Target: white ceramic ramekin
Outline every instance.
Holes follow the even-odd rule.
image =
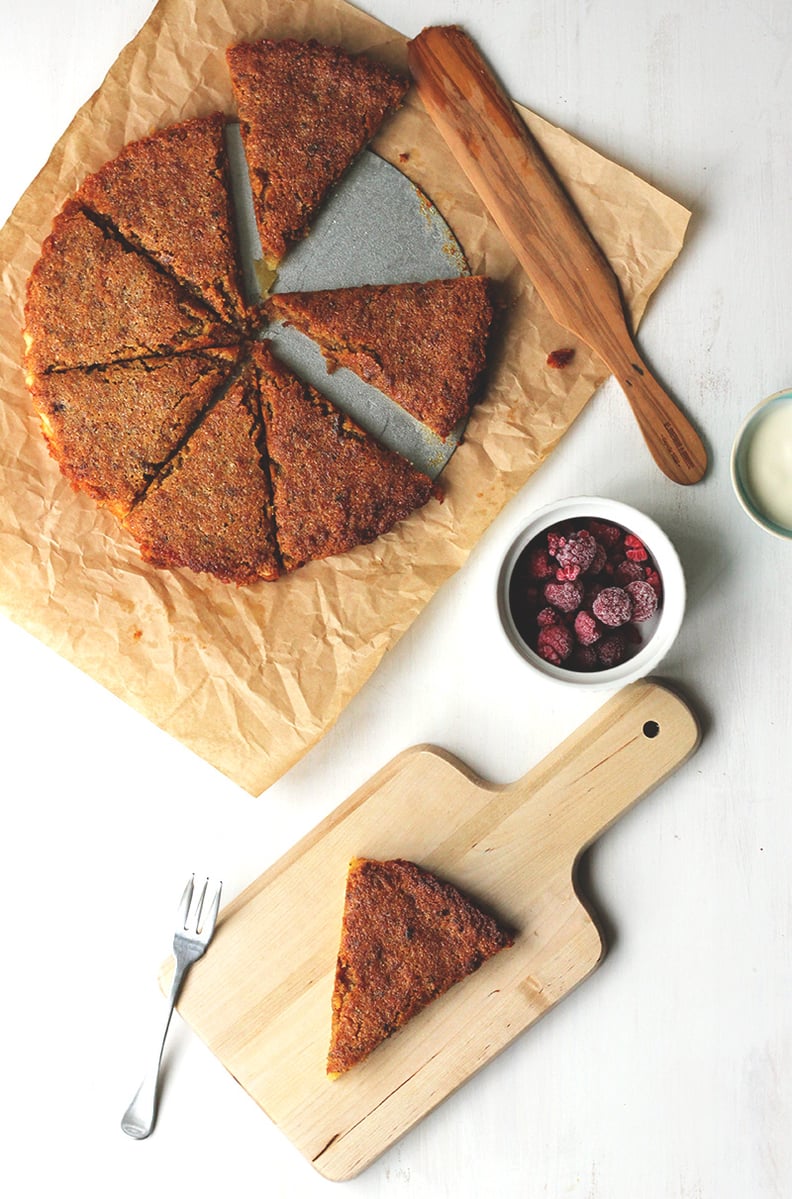
[[[497,611],[508,643],[527,665],[545,677],[569,685],[591,689],[611,689],[620,687],[653,671],[669,651],[679,631],[684,614],[686,593],[684,575],[678,556],[669,538],[650,517],[626,504],[605,498],[583,496],[560,500],[537,511],[512,543],[504,558],[497,582]],[[522,553],[539,534],[561,522],[591,519],[617,524],[639,538],[653,559],[662,581],[662,602],[657,615],[647,627],[645,642],[632,657],[613,667],[596,671],[576,671],[547,662],[530,647],[519,631],[510,600],[512,577]]]

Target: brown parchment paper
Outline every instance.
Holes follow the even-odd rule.
[[[223,52],[229,43],[265,36],[316,37],[406,68],[405,38],[341,0],[160,0],[145,26],[120,55],[100,88],[76,116],[0,233],[0,480],[0,605],[6,614],[254,795],[266,789],[320,738],[444,581],[462,566],[481,533],[555,446],[608,372],[582,345],[564,371],[546,368],[547,352],[574,343],[552,321],[413,93],[372,147],[409,175],[438,206],[465,250],[471,269],[499,280],[508,305],[495,348],[486,395],[470,421],[465,440],[442,475],[446,502],[429,504],[386,536],[349,554],[313,564],[277,582],[239,590],[184,571],[158,571],[145,565],[116,520],[70,489],[49,457],[23,382],[21,333],[25,283],[56,212],[85,176],[117,153],[123,143],[178,120],[219,109],[235,113]],[[681,206],[533,114],[523,113],[618,275],[634,324],[680,249],[689,215]]]

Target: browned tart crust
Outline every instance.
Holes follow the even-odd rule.
[[[413,863],[400,859],[385,861],[357,858],[350,865],[332,1002],[331,1040],[326,1072],[333,1078],[360,1062],[420,1010],[481,966],[485,961],[514,940],[459,891]]]
[[[238,585],[254,583],[372,541],[441,491],[406,460],[384,448],[326,399],[277,362],[261,341],[249,346],[254,321],[242,295],[225,145],[225,115],[217,113],[174,124],[133,142],[87,179],[57,215],[28,281],[24,318],[26,378],[50,452],[71,484],[111,510],[138,542],[145,560],[162,567],[186,567]],[[315,41],[285,40],[236,45],[227,54],[247,155],[264,252],[272,265],[300,237],[329,190],[404,97],[409,81],[376,62]],[[306,326],[332,360],[349,365],[438,430],[450,428],[467,409],[481,368],[489,320],[486,281],[461,281],[278,298],[268,312]]]
[[[233,225],[224,134],[226,121],[222,112],[173,125],[125,146],[117,156],[84,181],[75,199],[108,220],[127,240],[150,256],[226,320],[243,324],[247,311],[242,295]]]
[[[253,367],[249,361],[242,373],[212,407],[168,467],[126,518],[124,524],[140,545],[143,558],[157,566],[184,567],[239,585],[277,577],[281,568],[275,539],[269,478],[262,456],[262,432]]]
[[[35,375],[47,370],[89,365],[232,343],[239,336],[187,290],[111,232],[106,231],[74,201],[69,201],[57,217],[28,282],[25,315],[26,368]]]
[[[295,569],[308,561],[344,552],[373,540],[427,502],[435,490],[433,482],[403,458],[379,445],[373,438],[326,399],[275,360],[267,348],[259,343],[254,350],[259,377],[260,397],[271,473],[278,540],[285,569]]]
[[[145,359],[92,368],[78,368],[36,376],[30,387],[50,451],[73,486],[84,491],[100,504],[107,505],[118,518],[124,517],[164,463],[178,447],[226,377],[236,358],[236,351],[230,348],[211,352]]]
[[[301,237],[331,186],[338,181],[352,161],[376,133],[386,115],[400,104],[410,83],[405,77],[392,74],[383,64],[316,42],[287,39],[244,43],[228,48],[227,57],[250,173],[257,221],[263,253],[270,266],[275,266],[291,243]]]
[[[408,412],[443,438],[468,414],[483,376],[493,312],[491,280],[477,275],[419,283],[349,288],[314,292],[273,295],[266,306],[269,314],[290,324],[317,342],[331,368],[345,366],[403,406]]]

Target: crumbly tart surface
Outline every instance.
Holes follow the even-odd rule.
[[[413,863],[400,859],[385,861],[358,858],[350,864],[332,1003],[331,1038],[326,1072],[334,1078],[360,1062],[420,1010],[471,973],[501,949],[513,944],[512,938],[459,891]]]
[[[126,239],[155,259],[164,269],[189,288],[224,319],[241,324],[246,320],[246,308],[242,295],[235,240],[224,133],[227,119],[221,112],[172,125],[125,146],[117,156],[84,181],[75,198],[110,222]]]
[[[254,373],[249,361],[242,373],[219,398],[162,475],[133,508],[123,523],[139,544],[144,558],[158,567],[183,567],[210,574],[223,581],[240,585],[277,577],[281,571],[274,531],[269,477],[262,456],[262,431]]]
[[[228,347],[210,352],[137,360],[92,368],[77,368],[36,376],[30,388],[50,452],[71,484],[122,518],[185,437],[228,374],[235,361],[237,352]]]
[[[25,315],[26,368],[30,376],[49,370],[91,365],[233,343],[239,334],[148,259],[91,219],[75,201],[69,201],[56,218],[28,281]]]
[[[374,540],[427,501],[436,489],[431,479],[417,470],[405,459],[383,447],[329,401],[279,363],[260,342],[254,350],[272,482],[277,535],[285,570],[292,570],[312,560],[343,552]]]
[[[268,301],[267,311],[273,318],[284,320],[317,342],[331,368],[346,367],[399,403],[408,412],[444,439],[468,412],[477,395],[486,362],[487,346],[493,315],[492,285],[489,279],[478,275],[419,283],[348,288],[307,293],[274,294]]]
[[[311,40],[304,42],[288,39],[276,41],[266,39],[255,43],[243,43],[228,48],[227,57],[249,167],[256,215],[263,253],[270,266],[275,266],[292,243],[303,235],[330,188],[375,134],[385,117],[401,103],[410,81],[390,72],[384,65]]]

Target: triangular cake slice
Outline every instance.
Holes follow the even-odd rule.
[[[219,112],[173,125],[126,145],[117,156],[83,182],[75,199],[110,222],[130,243],[145,252],[226,320],[242,324],[246,314],[240,283],[225,140],[226,116]]]
[[[259,374],[260,396],[272,482],[278,541],[285,569],[292,570],[309,561],[345,552],[375,539],[429,500],[435,489],[432,479],[415,469],[407,460],[382,446],[328,400],[279,363],[264,345],[257,343],[254,352]]]
[[[493,313],[491,281],[478,275],[416,283],[366,286],[314,292],[273,295],[266,306],[271,316],[285,321],[317,342],[331,368],[345,366],[400,404],[404,409],[444,439],[467,414],[478,392],[486,362],[487,348]]]
[[[234,343],[239,335],[189,292],[128,244],[95,223],[75,201],[69,201],[56,218],[28,281],[25,316],[26,369],[35,375],[47,370],[84,366]]]
[[[184,567],[241,585],[278,577],[281,568],[274,533],[269,476],[262,458],[262,432],[254,371],[249,360],[241,375],[221,395],[164,472],[126,518],[125,526],[139,543],[144,559],[159,567]]]
[[[316,42],[289,39],[237,44],[226,51],[251,181],[256,218],[265,261],[274,269],[290,244],[304,235],[313,216],[330,189],[375,134],[385,117],[400,104],[410,83],[405,77],[393,74],[381,63]]]
[[[229,348],[208,352],[137,360],[93,368],[76,368],[37,376],[31,384],[32,395],[50,451],[71,483],[122,518],[183,439],[229,373],[237,352]]]
[[[455,888],[411,862],[400,859],[385,861],[354,859],[349,868],[332,1003],[331,1039],[326,1073],[334,1078],[357,1064],[424,1007],[473,972],[497,952],[513,943],[511,936]]]

